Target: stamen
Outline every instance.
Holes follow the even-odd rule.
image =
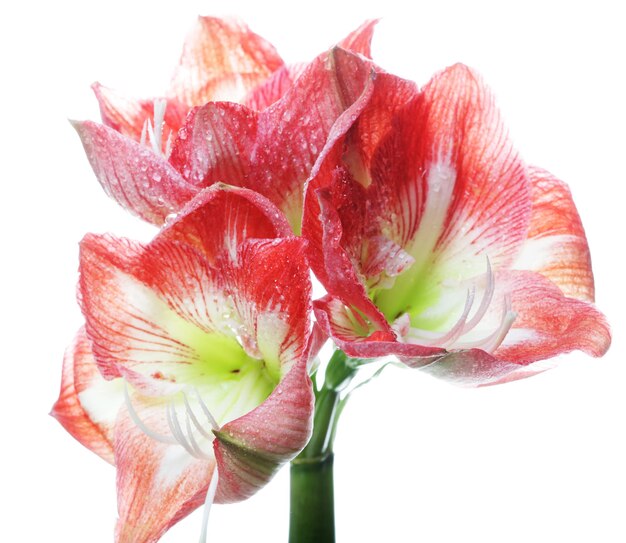
[[[204,402],[197,388],[194,388],[199,403],[207,419],[211,425],[213,430],[219,431],[220,427],[216,420],[211,413],[209,409]]]
[[[187,441],[179,422],[174,405],[170,403],[167,407],[166,411],[168,423],[172,432],[172,433],[179,443],[190,455],[195,457],[194,451]]]
[[[204,453],[197,442],[193,434],[193,429],[191,425],[190,417],[187,415],[186,422],[187,435],[190,444],[195,453],[196,458],[208,460],[212,458],[205,453]]]
[[[147,427],[139,417],[132,404],[128,391],[128,388],[125,382],[124,387],[124,396],[128,412],[132,420],[135,424],[144,434],[158,442],[169,444],[177,444],[178,442],[175,438],[168,436],[164,436],[155,432]]]
[[[471,319],[467,321],[474,302],[475,285],[468,291],[464,308],[460,317],[448,332],[438,336],[434,332],[412,328],[411,327],[406,335],[410,342],[426,345],[435,345],[440,347],[457,349],[478,348],[491,353],[499,347],[512,325],[517,315],[512,309],[510,300],[507,295],[504,299],[504,304],[502,316],[497,327],[492,333],[477,341],[457,341],[462,337],[476,328],[488,311],[493,299],[495,291],[495,279],[488,256],[486,260],[487,269],[484,276],[486,284],[480,305]]]
[[[492,300],[495,289],[495,282],[489,258],[486,257],[487,268],[486,275],[485,273],[487,283],[485,292],[481,301],[481,303],[476,313],[472,318],[465,326],[463,332],[471,331],[480,321],[485,314]]]
[[[517,315],[512,309],[510,299],[507,295],[504,300],[501,320],[497,329],[490,335],[480,340],[472,342],[469,342],[458,345],[458,348],[479,348],[489,353],[491,353],[499,347],[512,325]]]
[[[150,145],[155,153],[159,155],[164,155],[162,147],[163,139],[163,130],[164,118],[167,105],[167,101],[163,99],[154,101],[153,110],[153,122],[149,119],[145,120],[142,130],[140,141],[142,145],[146,145],[147,140],[149,140]],[[166,143],[165,157],[169,156],[171,149],[171,132]]]
[[[196,417],[190,405],[187,396],[183,391],[183,396],[187,412],[188,418],[192,421],[194,425],[197,429],[206,439],[212,440],[215,438],[205,430],[200,423]]]
[[[207,539],[208,525],[208,520],[211,507],[214,500],[218,484],[218,471],[216,466],[214,470],[208,487],[204,505],[201,534],[200,535],[199,543],[206,543]]]

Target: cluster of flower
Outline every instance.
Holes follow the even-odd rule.
[[[79,299],[86,323],[65,355],[61,393],[52,413],[75,438],[117,467],[119,514],[117,542],[155,542],[172,525],[206,501],[231,502],[247,498],[306,445],[311,433],[315,394],[308,374],[318,349],[329,336],[348,357],[370,359],[392,355],[404,363],[458,383],[476,386],[518,379],[545,369],[535,362],[577,348],[597,357],[607,350],[611,338],[604,318],[593,306],[594,286],[585,234],[567,186],[546,171],[525,164],[510,143],[490,93],[476,73],[461,64],[445,69],[423,87],[385,72],[370,60],[370,43],[375,22],[367,22],[332,49],[305,65],[285,65],[272,46],[237,21],[200,17],[185,46],[169,90],[161,99],[133,101],[95,84],[104,124],[87,121],[74,123],[94,172],[107,194],[132,213],[161,228],[150,244],[104,235],[88,235],[81,241]],[[325,298],[311,301],[310,269],[327,291]]]

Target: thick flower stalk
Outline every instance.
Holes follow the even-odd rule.
[[[313,410],[313,392],[307,369],[310,352],[310,285],[303,240],[289,236],[289,227],[275,207],[259,195],[243,189],[216,186],[203,192],[148,245],[106,235],[87,235],[81,243],[79,296],[86,324],[66,354],[61,395],[51,412],[77,439],[117,467],[119,517],[115,541],[137,543],[156,541],[172,525],[208,499],[223,503],[245,499],[267,482],[281,465],[295,456],[309,440]]]
[[[577,348],[598,357],[609,347],[610,335],[605,318],[592,306],[594,290],[588,247],[581,223],[567,186],[546,171],[526,166],[510,143],[491,95],[478,76],[462,64],[444,70],[400,108],[390,108],[384,85],[378,85],[361,114],[324,148],[308,186],[303,233],[310,241],[311,266],[330,294],[316,303],[317,320],[349,356],[368,359],[393,354],[409,365],[469,386],[490,384],[532,375],[545,367],[534,363]]]

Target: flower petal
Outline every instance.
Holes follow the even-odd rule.
[[[275,365],[280,375],[284,375],[296,361],[306,357],[309,344],[310,324],[309,320],[311,292],[309,269],[305,256],[306,246],[305,239],[295,238],[268,240],[250,240],[240,246],[238,263],[233,273],[233,286],[236,307],[241,317],[245,328],[256,331],[256,346],[269,371]]]
[[[574,350],[581,350],[592,356],[599,357],[606,352],[610,344],[610,331],[605,318],[592,304],[565,296],[558,287],[537,273],[522,271],[511,271],[502,273],[497,279],[501,289],[510,292],[513,309],[518,313],[510,333],[495,354],[499,357],[519,363],[525,364]]]
[[[173,163],[193,184],[205,186],[218,181],[255,190],[275,203],[285,214],[295,233],[299,232],[302,218],[303,186],[319,153],[322,149],[337,118],[364,92],[370,77],[370,66],[356,55],[337,49],[327,55],[323,55],[311,63],[289,92],[272,106],[259,113],[232,105],[207,104],[190,116],[182,131],[172,155]],[[341,71],[333,68],[336,63],[344,67]]]
[[[560,288],[566,296],[592,302],[594,298],[594,283],[589,250],[583,226],[567,185],[548,172],[539,168],[530,168],[529,173],[532,191],[532,211],[528,235],[514,264],[514,268],[537,271],[549,279]]]
[[[154,543],[173,525],[204,503],[206,493],[215,465],[214,460],[198,459],[191,456],[179,445],[158,442],[147,436],[134,422],[125,408],[116,423],[115,444],[115,458],[117,469],[118,511],[119,518],[116,529],[116,543]],[[162,416],[162,406],[151,401],[141,401],[139,395],[134,395],[133,403],[138,415],[157,431],[163,430],[167,425]]]
[[[501,345],[492,355],[477,349],[453,352],[422,369],[435,376],[466,386],[474,386],[507,382],[527,377],[550,368],[542,360],[575,350],[580,350],[594,357],[602,356],[608,349],[611,341],[610,330],[605,318],[592,304],[564,296],[559,288],[537,273],[526,271],[505,271],[498,274],[496,279],[497,295],[501,297],[506,293],[510,294],[513,309],[517,312],[517,317]]]
[[[224,352],[224,356],[237,351],[236,341],[224,336],[222,313],[226,304],[223,292],[224,279],[206,264],[200,253],[185,245],[175,242],[151,243],[149,251],[140,243],[109,236],[87,235],[81,243],[79,298],[86,320],[88,337],[93,341],[93,351],[100,370],[108,378],[124,375],[131,382],[145,390],[151,386],[172,391],[193,379],[193,362],[202,359],[201,343],[205,341]]]
[[[98,101],[103,124],[136,141],[140,141],[146,121],[154,122],[154,100],[136,100],[125,97],[95,82],[92,87]],[[183,124],[188,108],[173,98],[167,100],[164,116],[163,138],[167,140],[170,134],[174,135]]]
[[[213,17],[200,17],[185,42],[179,65],[173,76],[169,94],[190,107],[202,105],[210,101],[225,100],[235,102],[241,101],[245,95],[284,64],[272,45],[256,34],[250,31],[246,25],[235,19],[221,19]]]
[[[61,389],[59,397],[52,409],[51,413],[64,427],[69,433],[85,446],[108,462],[113,464],[113,429],[118,412],[124,401],[120,380],[106,381],[100,373],[93,356],[90,342],[86,335],[84,328],[80,328],[72,345],[67,350],[64,357]]]
[[[210,264],[225,259],[236,262],[238,248],[246,239],[286,237],[291,235],[291,230],[284,216],[270,201],[253,191],[218,183],[202,191],[182,209],[176,217],[168,222],[165,228],[160,233],[158,239],[169,239],[182,241],[202,251]]]
[[[124,136],[112,129],[89,121],[73,123],[83,144],[89,161],[100,183],[108,195],[132,213],[149,222],[159,225],[163,223],[168,214],[176,212],[195,195],[197,189],[187,183],[167,161],[144,146]]]
[[[306,359],[304,358],[291,368],[265,402],[249,413],[227,424],[216,434],[217,438],[214,442],[214,449],[220,475],[216,497],[216,502],[227,503],[239,501],[250,496],[270,480],[282,465],[295,457],[305,446],[311,436],[314,407],[313,388],[306,369]]]
[[[338,46],[342,48],[362,55],[367,58],[371,58],[371,43],[375,27],[379,21],[379,18],[366,21],[355,30],[351,32],[348,36],[338,43]]]
[[[264,82],[250,92],[243,103],[252,109],[260,111],[270,106],[284,96],[305,69],[306,64],[301,63],[292,65],[285,65],[276,71]],[[367,58],[371,58],[371,43],[373,32],[378,20],[368,20],[336,45],[343,49],[360,54]]]

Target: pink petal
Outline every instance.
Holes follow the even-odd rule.
[[[284,96],[305,69],[306,64],[296,64],[282,67],[275,72],[264,82],[250,92],[243,103],[254,110],[260,111],[270,106]],[[373,32],[378,20],[368,20],[336,45],[341,48],[371,59],[371,43]]]
[[[223,259],[236,260],[239,244],[250,238],[268,238],[285,237],[291,235],[291,229],[281,212],[267,199],[251,190],[229,186],[218,183],[202,191],[182,209],[175,219],[169,221],[159,235],[159,239],[164,238],[182,241],[197,248],[203,252],[210,263]]]
[[[295,364],[264,403],[249,413],[227,424],[216,434],[217,438],[214,442],[214,449],[220,475],[216,498],[217,502],[228,503],[242,500],[250,496],[270,480],[282,465],[294,458],[309,440],[312,429],[312,417],[314,409],[314,398],[312,384],[306,371],[306,360],[302,359],[299,363]]]
[[[124,408],[116,425],[115,440],[115,459],[117,467],[118,516],[115,543],[155,543],[173,525],[203,504],[215,465],[214,461],[193,459],[181,446],[161,443],[150,438],[138,428]],[[140,396],[134,395],[132,402],[142,420],[148,421],[155,431],[162,431],[166,425],[161,416],[161,405],[154,406],[154,402],[141,402]]]
[[[252,160],[250,156],[255,152],[255,144],[257,137],[257,113],[243,106],[228,102],[210,102],[202,107],[193,109],[187,119],[172,150],[170,162],[183,176],[187,181],[197,186],[208,186],[212,183],[220,181],[240,186],[250,174]]]
[[[221,19],[213,17],[200,17],[185,42],[179,65],[172,79],[169,95],[176,98],[190,107],[202,105],[210,101],[225,100],[235,102],[241,101],[248,92],[262,82],[284,64],[272,45],[248,29],[246,25],[234,19]]]
[[[351,32],[348,36],[338,43],[338,46],[342,48],[362,55],[368,58],[371,58],[371,43],[375,26],[379,21],[379,19],[374,19],[372,20],[367,20],[355,30]]]
[[[592,302],[594,298],[594,283],[589,250],[583,226],[567,185],[546,171],[538,168],[531,168],[529,172],[531,184],[532,210],[528,234],[514,265],[515,268],[537,271],[557,285],[566,296]]]
[[[124,401],[121,388],[115,383],[107,382],[99,372],[94,359],[90,343],[82,327],[67,350],[64,357],[61,389],[59,397],[52,409],[51,413],[64,427],[78,441],[108,462],[113,464],[113,432],[115,419],[118,411]]]
[[[179,211],[197,192],[196,188],[188,184],[168,162],[144,146],[124,136],[112,129],[89,121],[74,123],[95,174],[107,194],[132,213],[149,222],[159,225],[163,223],[168,214]]]
[[[370,78],[370,67],[361,59],[350,53],[337,49],[313,62],[284,97],[272,106],[259,113],[238,106],[208,104],[197,111],[188,119],[172,155],[173,164],[194,184],[205,185],[218,181],[255,190],[275,203],[285,214],[296,233],[300,231],[304,184],[336,120],[364,91]],[[340,65],[342,69],[330,70],[329,66]]]
[[[91,86],[99,103],[103,124],[136,141],[140,141],[143,128],[146,121],[154,122],[154,100],[136,100],[125,97],[102,85],[96,83]],[[173,98],[169,98],[165,109],[163,135],[165,142],[172,134],[172,138],[183,124],[188,108]]]

